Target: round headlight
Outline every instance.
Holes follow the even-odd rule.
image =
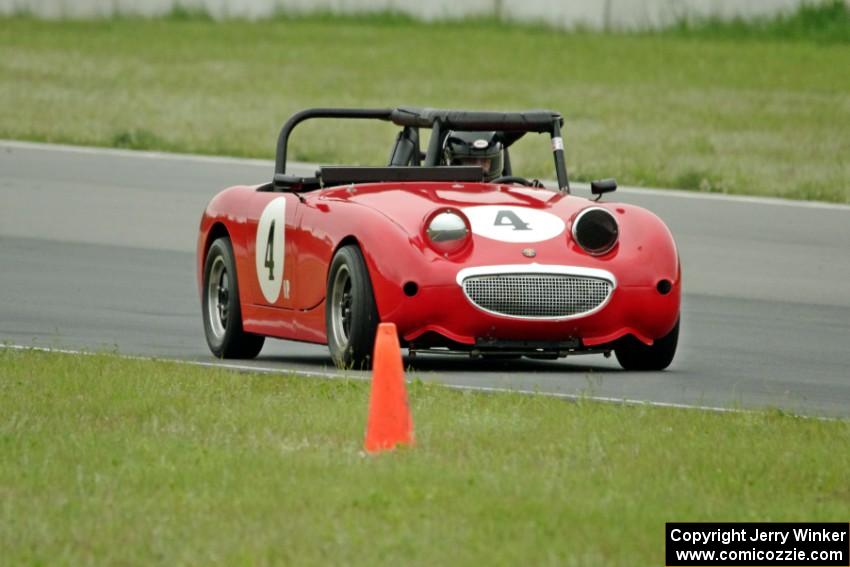
[[[602,255],[611,250],[618,241],[618,224],[613,214],[604,208],[596,207],[589,207],[579,213],[572,225],[572,235],[574,240],[583,250],[592,255]]]
[[[432,247],[439,252],[446,254],[457,252],[465,245],[469,237],[469,227],[466,219],[462,217],[459,211],[446,210],[438,213],[433,216],[428,223],[426,233]]]

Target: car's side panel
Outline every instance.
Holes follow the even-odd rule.
[[[241,252],[237,253],[242,296],[246,299],[245,303],[250,304],[290,309],[292,303],[291,280],[297,266],[291,234],[296,226],[299,202],[294,195],[259,191],[251,191],[241,197],[245,200],[246,215],[237,220]],[[265,224],[259,221],[265,216]]]
[[[295,310],[287,310],[256,305],[243,306],[243,325],[246,331],[278,338],[325,344],[326,336],[324,324],[325,310],[325,305],[323,300],[319,305],[312,309],[303,311]]]
[[[335,247],[340,238],[334,228],[344,224],[345,219],[331,213],[330,209],[315,199],[310,198],[302,205],[298,225],[292,232],[293,252],[297,268],[292,273],[293,307],[298,310],[309,310],[315,308],[323,302],[326,292],[326,281],[327,273]]]
[[[198,248],[198,281],[201,286],[203,263],[213,227],[224,227],[232,242],[236,259],[243,316],[243,327],[247,331],[276,337],[314,342],[325,342],[324,301],[327,271],[334,252],[342,240],[358,233],[371,241],[370,234],[376,234],[374,248],[379,248],[381,228],[386,221],[380,214],[359,204],[336,201],[326,202],[317,195],[310,195],[306,204],[299,203],[297,197],[290,193],[257,191],[255,187],[238,186],[223,191],[210,202],[202,218]],[[274,303],[269,303],[262,290],[259,278],[267,275],[262,265],[258,266],[256,257],[257,243],[262,247],[267,241],[266,233],[258,235],[257,228],[264,209],[275,199],[287,199],[284,222],[286,226],[284,280],[288,282],[289,294],[285,293],[287,284],[282,283],[280,295]],[[369,262],[370,251],[366,246],[367,263],[374,267],[386,262]]]
[[[403,230],[374,209],[355,203],[310,196],[302,207],[300,226],[293,239],[297,243],[298,269],[293,282],[296,305],[295,318],[299,320],[294,337],[300,340],[325,340],[324,304],[329,266],[336,251],[344,243],[358,244],[364,255],[371,278],[379,313],[384,321],[383,313],[392,312],[392,306],[403,295],[400,287],[394,283],[413,271],[412,266],[419,265],[410,248],[409,237]]]
[[[297,223],[298,201],[294,195],[259,191],[255,187],[237,186],[219,193],[209,204],[202,218],[198,246],[198,277],[200,286],[206,251],[213,237],[223,227],[231,240],[235,257],[240,299],[243,311],[243,327],[250,332],[259,332],[255,326],[274,320],[273,327],[285,329],[294,326],[289,320],[291,297],[291,285],[285,283],[296,270],[297,260],[293,252],[294,243],[285,235],[283,239],[283,251],[279,254],[283,267],[279,294],[271,303],[262,291],[259,277],[268,277],[266,266],[258,265],[255,254],[258,240],[257,226],[264,210],[276,199],[286,199],[283,217],[276,219],[276,228],[283,226],[288,234]],[[258,318],[251,315],[255,307],[266,307],[274,316],[264,316],[262,309]],[[259,236],[261,247],[267,243],[267,233]],[[268,333],[274,336],[291,337],[288,331],[284,334]]]

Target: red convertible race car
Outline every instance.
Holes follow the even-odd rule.
[[[674,358],[678,337],[680,305],[680,263],[672,234],[660,219],[644,208],[598,200],[617,186],[613,179],[591,183],[595,201],[570,194],[561,129],[563,117],[553,111],[479,112],[400,107],[395,109],[309,109],[291,116],[279,133],[273,181],[259,186],[233,186],[216,195],[203,213],[198,241],[197,266],[206,338],[213,355],[225,358],[255,358],[267,336],[328,345],[333,362],[342,367],[368,368],[378,322],[394,322],[409,354],[428,353],[556,358],[574,354],[614,352],[625,370],[661,370]],[[311,117],[386,120],[400,127],[387,167],[322,166],[310,178],[287,174],[287,144],[294,126]],[[558,188],[552,189],[512,173],[509,147],[529,132],[550,135]],[[425,152],[420,145],[420,129],[431,129]]]

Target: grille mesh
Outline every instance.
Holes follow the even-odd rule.
[[[604,302],[612,291],[613,286],[609,281],[597,278],[581,276],[556,274],[501,274],[495,275],[470,276],[463,280],[463,289],[471,301],[483,309],[505,315],[534,318],[564,317],[577,315],[593,310]]]

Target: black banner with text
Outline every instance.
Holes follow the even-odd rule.
[[[725,566],[806,566],[815,567],[850,566],[850,524],[846,523],[666,523],[666,566],[671,567]]]

